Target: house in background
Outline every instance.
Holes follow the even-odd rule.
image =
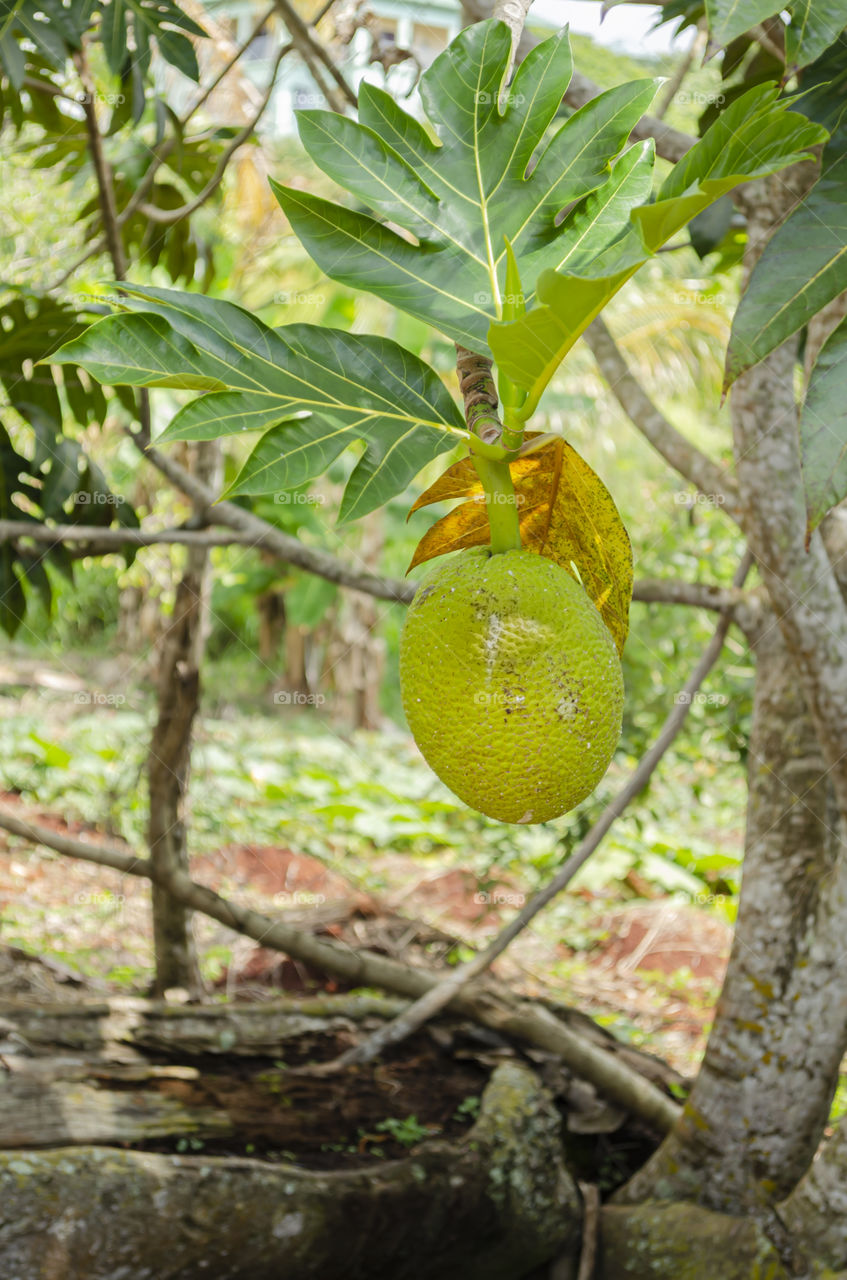
[[[363,78],[387,87],[401,99],[411,92],[420,70],[426,68],[462,28],[461,0],[341,0],[319,24],[319,34],[348,83],[355,90]],[[326,98],[295,49],[285,57],[278,71],[276,89],[263,119],[262,132],[278,137],[296,134],[294,112],[301,107],[327,106]],[[275,15],[249,45],[239,64],[242,75],[262,92],[271,77],[276,54],[289,37],[282,20]],[[264,5],[247,0],[207,0],[203,8],[220,32],[237,46],[247,39],[260,17]],[[300,3],[297,10],[306,18],[307,8]]]

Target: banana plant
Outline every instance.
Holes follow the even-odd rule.
[[[487,20],[464,30],[424,73],[420,85],[423,119],[403,109],[382,89],[362,83],[357,121],[322,109],[299,112],[300,140],[313,161],[347,194],[343,203],[274,182],[275,195],[306,251],[330,278],[375,294],[455,341],[466,393],[462,407],[429,365],[389,339],[299,323],[272,329],[240,307],[196,294],[122,284],[121,309],[66,345],[51,359],[78,365],[106,384],[190,389],[201,394],[179,410],[159,440],[208,440],[255,431],[260,436],[228,494],[265,494],[309,483],[349,446],[365,446],[348,479],[339,514],[341,521],[362,516],[405,491],[423,466],[463,441],[469,450],[416,505],[451,497],[467,500],[426,535],[413,563],[460,547],[489,542],[495,550],[524,545],[555,560],[581,580],[622,649],[633,574],[628,540],[610,493],[566,441],[526,429],[563,358],[603,307],[648,258],[705,208],[740,184],[794,164],[828,136],[769,84],[755,86],[734,102],[659,182],[652,141],[628,143],[632,130],[651,102],[658,83],[645,78],[603,92],[565,119],[561,105],[573,68],[566,30],[539,43],[509,80],[511,37],[506,24]]]

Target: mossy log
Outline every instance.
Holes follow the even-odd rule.
[[[789,1275],[773,1245],[752,1217],[720,1214],[690,1202],[656,1202],[637,1205],[605,1205],[600,1214],[599,1276],[604,1280],[789,1280]]]
[[[559,1117],[546,1091],[528,1066],[513,1059],[497,1066],[483,1094],[479,1119],[462,1141],[425,1141],[405,1158],[356,1169],[326,1173],[246,1159],[170,1156],[95,1146],[0,1153],[0,1273],[5,1279],[148,1280],[306,1280],[513,1280],[556,1255],[577,1255],[581,1216],[578,1192],[563,1163]]]

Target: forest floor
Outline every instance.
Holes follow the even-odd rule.
[[[456,961],[488,942],[556,868],[585,828],[567,821],[535,829],[504,828],[463,810],[429,774],[405,734],[350,734],[325,721],[290,720],[251,711],[202,720],[197,730],[191,793],[192,875],[219,892],[262,911],[423,965]],[[500,977],[529,994],[546,994],[589,1013],[619,1037],[663,1057],[685,1075],[693,1074],[701,1056],[731,942],[734,902],[730,878],[740,856],[741,830],[727,822],[728,804],[717,813],[698,803],[679,813],[679,795],[696,795],[706,776],[688,761],[675,760],[672,785],[659,788],[649,823],[622,823],[576,884],[519,937],[496,967]],[[125,840],[143,850],[143,764],[152,706],[142,692],[98,697],[88,680],[35,663],[23,678],[17,663],[13,682],[0,671],[0,800],[33,819],[91,840]],[[43,956],[87,980],[88,991],[146,992],[153,964],[147,891],[144,882],[0,837],[0,915],[3,942]],[[199,916],[195,928],[209,994],[259,998],[312,987],[316,976]],[[623,775],[613,766],[609,788]]]

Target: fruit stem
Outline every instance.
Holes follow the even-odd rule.
[[[517,446],[522,442],[522,431],[516,434],[514,424],[508,432],[497,415],[498,397],[491,371],[491,359],[457,345],[457,368],[464,405],[466,423],[471,436],[470,452],[485,493],[492,552],[496,554],[521,547],[517,499],[507,459],[513,448],[507,441],[514,440]]]
[[[473,462],[484,488],[490,531],[490,544],[492,553],[496,554],[515,549],[520,549],[522,545],[519,525],[517,499],[509,467],[508,461],[496,461],[473,454]]]

